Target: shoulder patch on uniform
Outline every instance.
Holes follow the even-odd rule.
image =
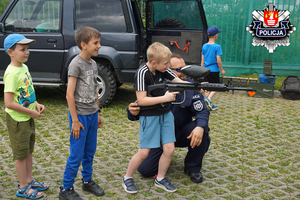
[[[200,95],[198,94],[196,95],[194,95],[193,98],[194,99],[200,98]]]
[[[197,111],[201,111],[203,109],[203,105],[200,100],[193,102],[194,109]]]

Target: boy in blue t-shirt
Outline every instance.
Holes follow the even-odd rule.
[[[204,78],[203,82],[216,83],[220,83],[219,76],[219,72],[221,71],[223,77],[225,75],[225,71],[223,70],[221,58],[222,52],[221,46],[215,43],[218,37],[218,33],[222,32],[214,26],[212,26],[207,29],[207,34],[209,39],[208,43],[204,44],[202,48],[202,53],[201,66],[205,67],[210,69],[210,73],[205,77]],[[212,97],[216,94],[216,91],[208,91],[206,92],[205,93],[205,102],[209,110],[216,110],[217,106],[213,105],[211,101]]]

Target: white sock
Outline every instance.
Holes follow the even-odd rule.
[[[165,177],[161,178],[156,177],[157,181],[160,181],[164,179],[164,178]]]
[[[128,177],[124,176],[124,181],[125,181],[130,178],[131,178],[133,177]]]

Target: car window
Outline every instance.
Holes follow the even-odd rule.
[[[167,1],[169,0],[162,1],[158,1],[152,0],[154,1],[148,1],[148,16],[149,14],[148,22],[149,28],[172,28],[177,29],[175,28],[183,29],[181,28],[190,29],[203,29],[203,26],[199,9],[198,1],[194,0],[185,0]]]
[[[126,28],[125,18],[123,10],[121,0],[76,0],[76,27],[77,29],[83,26],[88,26],[93,27],[102,32],[127,32],[127,26]]]
[[[5,21],[5,30],[13,32],[37,32],[41,33],[48,32],[59,32],[59,27],[61,4],[61,0],[20,0],[9,14]]]

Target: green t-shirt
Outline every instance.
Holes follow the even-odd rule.
[[[36,98],[31,76],[28,70],[28,67],[24,64],[23,63],[22,67],[17,67],[9,65],[6,70],[4,74],[4,79],[3,77],[5,87],[4,88],[4,93],[9,92],[15,93],[14,94],[14,102],[18,103],[23,106],[30,109],[35,110],[36,110]],[[5,111],[16,121],[20,122],[29,120],[31,117],[30,115],[18,112],[11,109],[5,108]]]

